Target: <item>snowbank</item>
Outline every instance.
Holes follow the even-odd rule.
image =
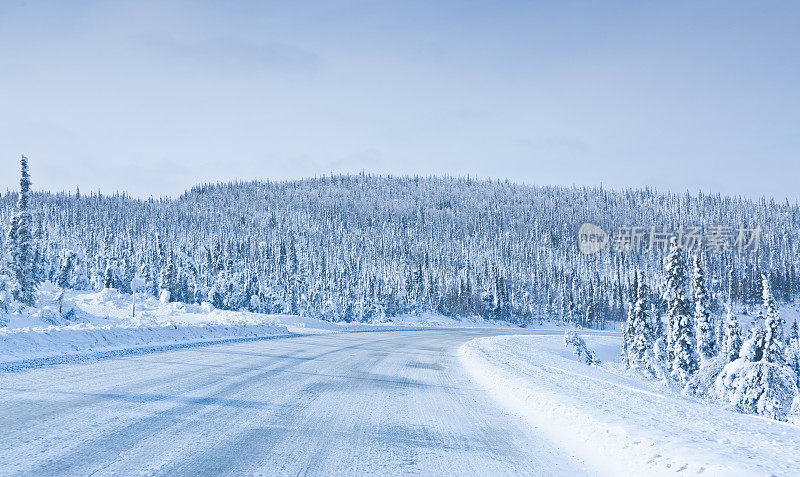
[[[219,310],[207,303],[198,305],[163,301],[147,295],[137,296],[134,315],[132,296],[110,289],[99,292],[84,292],[67,290],[62,296],[61,290],[44,283],[37,292],[38,302],[35,308],[18,308],[0,316],[6,325],[0,328],[0,369],[12,369],[86,358],[93,356],[214,342],[348,331],[379,331],[434,327],[471,328],[512,327],[509,323],[487,321],[477,317],[463,320],[428,314],[395,317],[379,323],[337,323],[291,315],[270,315],[240,311]]]
[[[577,361],[563,344],[561,336],[519,336],[482,338],[471,341],[461,348],[460,357],[473,378],[504,404],[528,420],[555,443],[572,452],[602,475],[663,475],[675,473],[713,475],[800,475],[800,427],[755,416],[741,414],[729,409],[712,407],[685,397],[656,383],[629,376],[615,360],[619,354],[619,338],[608,336],[583,336],[604,364],[597,366],[588,366]]]
[[[445,316],[432,313],[424,313],[412,315],[402,315],[388,318],[379,324],[383,326],[389,325],[396,326],[429,327],[450,328],[520,328],[510,322],[500,321],[487,320],[479,316],[463,317],[458,318]],[[541,326],[537,325],[537,329],[550,325],[554,327],[561,327],[551,323],[546,323]]]
[[[266,325],[215,325],[211,324],[180,326],[169,324],[150,326],[123,325],[119,326],[100,326],[79,324],[70,326],[14,330],[0,329],[0,369],[10,369],[55,363],[102,354],[113,354],[117,352],[164,348],[169,346],[208,343],[234,340],[255,339],[291,335],[285,326]]]

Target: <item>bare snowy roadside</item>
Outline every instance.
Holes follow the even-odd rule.
[[[290,315],[272,315],[239,311],[219,310],[208,304],[163,303],[151,296],[136,297],[136,314],[132,316],[132,296],[108,289],[100,292],[67,291],[60,302],[57,297],[60,291],[44,285],[38,292],[39,300],[36,308],[23,308],[0,317],[7,325],[0,328],[0,370],[9,370],[123,354],[134,354],[193,345],[350,331],[368,331],[430,327],[483,328],[510,327],[476,318],[461,320],[433,315],[405,316],[378,323],[333,323],[321,320]]]
[[[459,356],[475,381],[490,391],[496,399],[522,416],[556,444],[574,453],[602,475],[664,475],[673,473],[715,475],[800,475],[800,430],[797,426],[739,413],[728,409],[710,407],[649,382],[627,376],[615,360],[619,353],[619,337],[585,335],[584,339],[604,363],[599,366],[587,366],[578,362],[564,346],[562,337],[542,336],[499,336],[472,340],[461,347]]]

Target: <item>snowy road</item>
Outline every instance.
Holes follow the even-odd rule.
[[[81,475],[142,474],[197,475],[201,474],[332,475],[407,474],[452,475],[582,475],[571,458],[538,437],[535,429],[502,408],[467,378],[457,356],[458,347],[471,338],[504,333],[492,330],[432,330],[355,333],[310,336],[210,346],[0,374],[0,469],[4,475]]]

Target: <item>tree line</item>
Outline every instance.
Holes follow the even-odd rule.
[[[550,187],[464,177],[400,177],[368,175],[334,175],[294,181],[261,181],[200,184],[177,198],[135,199],[123,193],[31,192],[27,160],[23,158],[20,190],[0,195],[0,220],[10,227],[0,241],[3,259],[0,285],[19,302],[33,305],[35,284],[49,280],[66,289],[95,290],[112,287],[128,294],[133,277],[142,277],[149,293],[171,301],[208,302],[219,308],[297,314],[335,321],[372,321],[406,313],[434,312],[450,316],[477,316],[523,324],[542,319],[562,320],[579,326],[600,328],[625,320],[633,282],[646,283],[649,294],[660,294],[665,272],[659,251],[640,248],[622,251],[610,246],[591,256],[579,253],[575,233],[583,222],[592,222],[609,231],[628,225],[675,227],[699,223],[762,226],[762,246],[757,251],[701,250],[699,256],[707,270],[708,308],[718,313],[729,298],[736,306],[755,308],[763,291],[759,277],[766,274],[779,303],[794,300],[800,285],[797,269],[800,210],[796,204],[709,195],[663,193],[651,189],[611,191],[598,187]]]

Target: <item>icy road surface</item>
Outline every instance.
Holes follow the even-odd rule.
[[[500,330],[434,330],[353,333],[309,336],[209,346],[75,364],[66,364],[0,375],[0,472],[4,475],[216,475],[369,475],[380,474],[471,475],[583,475],[573,457],[547,443],[522,419],[506,411],[468,378],[457,357],[458,347],[471,338],[508,333]]]

